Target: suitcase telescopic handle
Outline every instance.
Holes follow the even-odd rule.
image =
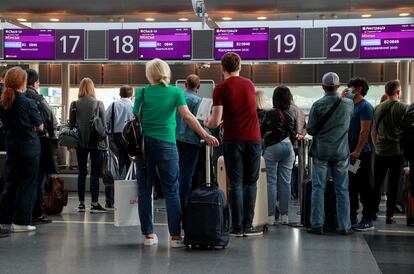
[[[211,179],[210,162],[210,149],[211,149],[209,145],[204,141],[206,140],[201,140],[201,144],[206,146],[206,160],[205,158],[206,165],[206,186],[209,187],[211,186]]]

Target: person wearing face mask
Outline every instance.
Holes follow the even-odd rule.
[[[357,159],[361,160],[360,167],[356,173],[349,172],[349,185],[350,207],[350,216],[352,228],[357,231],[364,231],[373,230],[374,226],[372,222],[372,189],[370,177],[371,171],[371,156],[372,146],[369,138],[374,116],[374,110],[372,106],[368,101],[364,99],[368,91],[369,87],[367,81],[362,78],[352,78],[348,83],[348,89],[345,89],[342,96],[352,100],[354,104],[354,111],[350,123],[348,139],[350,152],[350,162],[354,164]],[[359,204],[358,195],[360,195],[361,201],[363,205],[363,216],[359,224],[357,219]]]
[[[399,102],[401,91],[401,83],[397,80],[393,80],[386,83],[385,87],[385,91],[389,99],[375,107],[374,118],[375,122],[371,133],[373,142],[375,146],[374,181],[374,213],[373,218],[376,219],[376,215],[379,210],[379,206],[381,199],[381,189],[384,182],[384,178],[389,170],[389,185],[387,193],[387,200],[386,223],[391,224],[395,222],[393,218],[401,172],[400,172],[403,159],[402,151],[400,146],[399,137],[399,127],[404,115],[407,111],[409,105]]]

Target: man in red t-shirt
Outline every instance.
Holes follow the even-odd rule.
[[[216,86],[213,93],[213,105],[212,116],[205,120],[205,126],[209,128],[216,128],[223,121],[224,134],[223,139],[223,145],[225,164],[229,181],[229,198],[232,214],[232,218],[233,228],[230,235],[239,237],[261,235],[263,232],[252,227],[257,188],[256,186],[259,175],[261,151],[261,138],[257,113],[256,108],[255,87],[251,81],[245,78],[239,76],[241,68],[241,60],[239,55],[235,53],[229,52],[224,55],[221,60],[222,69],[225,80]]]

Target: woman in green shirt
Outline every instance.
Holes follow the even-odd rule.
[[[157,166],[160,174],[161,186],[166,202],[169,232],[171,237],[170,242],[171,247],[184,247],[181,235],[181,209],[178,189],[179,189],[178,179],[179,175],[179,158],[176,143],[175,130],[176,132],[176,109],[193,130],[210,145],[214,146],[218,146],[218,140],[205,131],[187,107],[183,91],[177,87],[169,85],[171,75],[171,71],[167,63],[159,59],[153,59],[146,64],[146,76],[150,84],[137,92],[135,96],[134,113],[137,114],[141,99],[142,92],[144,92],[144,97],[142,107],[142,120],[145,142],[145,152],[146,176],[145,181],[142,175],[141,169],[143,161],[141,157],[137,157],[137,167],[139,210],[139,214],[141,225],[141,229],[144,236],[144,245],[154,245],[158,243],[158,239],[153,230],[152,201],[152,192],[155,170]]]

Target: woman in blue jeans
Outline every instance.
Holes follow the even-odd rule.
[[[71,103],[70,110],[70,124],[71,128],[77,128],[79,135],[79,141],[76,150],[77,159],[79,171],[78,178],[78,191],[79,201],[78,212],[85,212],[85,186],[87,174],[87,167],[88,157],[90,154],[91,165],[90,170],[91,174],[90,179],[91,204],[90,213],[104,213],[108,212],[98,203],[99,193],[99,178],[103,155],[102,150],[107,148],[95,137],[95,139],[91,133],[90,119],[97,113],[103,125],[105,125],[105,112],[103,102],[96,100],[94,82],[89,78],[84,78],[80,83],[78,96],[78,100]]]
[[[296,136],[296,115],[294,110],[290,108],[293,98],[289,88],[283,86],[279,86],[274,90],[273,97],[273,108],[265,113],[264,119],[261,125],[261,133],[263,138],[265,150],[264,151],[264,156],[266,164],[268,191],[268,223],[272,226],[275,222],[275,212],[278,200],[282,224],[288,224],[288,209],[290,197],[290,187],[292,167],[295,157],[292,142]]]
[[[145,159],[141,156],[137,157],[137,174],[138,186],[139,214],[141,225],[141,230],[144,236],[144,245],[149,246],[158,244],[158,239],[153,229],[152,200],[153,185],[156,167],[159,171],[161,188],[165,198],[171,247],[184,247],[181,235],[181,210],[179,194],[179,158],[176,143],[176,114],[177,108],[181,116],[200,137],[206,140],[209,145],[218,146],[218,142],[216,138],[208,134],[189,110],[186,104],[184,93],[180,88],[170,85],[171,71],[167,63],[159,59],[153,59],[146,64],[146,76],[150,84],[139,90],[135,96],[134,112],[136,115],[142,102],[142,121],[145,144]],[[142,93],[145,98],[141,100]],[[142,169],[144,163],[146,169]],[[145,170],[145,178],[143,171]]]

